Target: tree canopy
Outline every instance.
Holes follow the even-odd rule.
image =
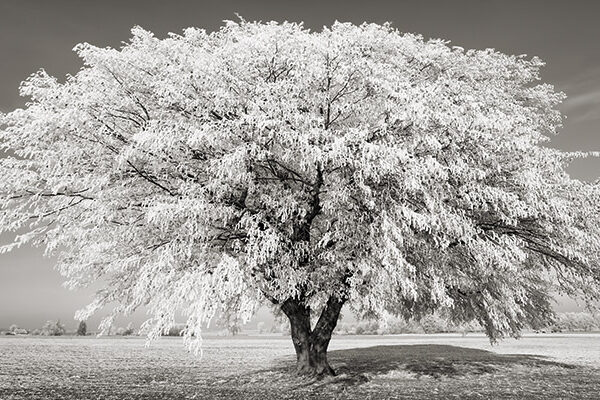
[[[336,23],[315,33],[296,23],[253,23],[241,20],[211,33],[193,27],[159,40],[143,28],[133,27],[131,40],[119,49],[97,47],[84,43],[75,47],[85,66],[63,83],[40,70],[21,85],[21,95],[31,97],[27,107],[1,116],[0,143],[8,154],[0,160],[1,231],[18,232],[15,242],[2,248],[6,251],[26,243],[45,247],[72,288],[102,281],[96,300],[78,315],[83,319],[105,305],[113,308],[105,326],[117,315],[147,305],[153,315],[146,325],[156,337],[173,322],[177,311],[187,316],[187,338],[198,337],[201,327],[218,313],[236,322],[247,320],[264,301],[282,308],[295,325],[315,338],[335,324],[341,305],[347,303],[360,315],[396,314],[415,319],[438,310],[455,322],[478,320],[492,340],[517,333],[527,324],[552,318],[552,293],[556,291],[593,303],[600,295],[599,185],[571,178],[565,169],[573,158],[589,155],[583,152],[565,152],[546,146],[560,128],[562,116],[557,107],[565,96],[539,80],[541,59],[506,55],[491,49],[466,51],[441,40],[401,33],[389,25]],[[311,311],[323,311],[314,328],[310,325]],[[294,321],[290,315],[302,315],[304,322]]]

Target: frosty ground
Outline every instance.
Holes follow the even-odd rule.
[[[517,341],[509,339],[492,348],[485,337],[478,335],[451,335],[335,336],[330,345],[330,362],[338,373],[337,377],[320,381],[297,377],[290,373],[294,366],[293,348],[289,337],[267,336],[225,338],[209,337],[204,339],[202,359],[187,353],[180,338],[163,338],[146,349],[144,338],[46,337],[0,337],[0,400],[33,399],[274,399],[336,398],[343,399],[548,399],[598,399],[600,391],[600,334],[544,335],[530,334]]]

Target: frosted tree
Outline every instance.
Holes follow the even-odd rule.
[[[228,21],[217,33],[191,28],[161,40],[137,26],[121,49],[99,48],[86,43],[75,46],[85,66],[63,83],[40,70],[21,85],[21,95],[31,98],[26,107],[1,116],[0,142],[7,154],[0,161],[0,230],[17,234],[4,251],[26,243],[44,247],[48,255],[55,256],[70,288],[101,282],[104,286],[93,303],[77,315],[83,319],[106,305],[113,308],[103,327],[109,327],[116,316],[146,305],[153,316],[144,326],[152,339],[168,329],[178,311],[187,316],[185,336],[192,343],[200,339],[200,330],[216,316],[232,324],[245,322],[264,302],[279,308],[289,319],[300,373],[333,374],[325,353],[342,307],[345,303],[359,315],[391,314],[416,319],[437,311],[456,323],[478,320],[492,340],[517,335],[525,325],[552,319],[552,293],[560,292],[593,304],[600,296],[599,186],[571,178],[565,170],[572,159],[589,154],[561,152],[546,145],[560,127],[561,115],[557,108],[564,96],[538,80],[542,60],[508,56],[492,50],[466,51],[442,41],[399,32],[388,25],[339,23],[314,33],[295,23],[252,23]]]
[[[86,336],[87,334],[87,323],[83,320],[81,320],[78,325],[78,327],[76,332],[77,336]]]

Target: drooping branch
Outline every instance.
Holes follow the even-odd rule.
[[[531,219],[521,219],[516,226],[510,226],[500,221],[491,221],[481,222],[477,225],[485,231],[492,231],[497,234],[513,236],[517,237],[526,243],[526,249],[534,252],[542,256],[552,259],[561,264],[572,269],[577,269],[584,270],[589,273],[594,273],[591,268],[578,260],[567,256],[552,248],[549,243],[544,243],[550,238],[544,233],[543,229],[538,227],[535,220]]]

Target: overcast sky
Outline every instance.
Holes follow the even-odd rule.
[[[358,23],[391,21],[400,31],[418,33],[428,38],[442,38],[464,48],[493,48],[509,54],[537,55],[547,62],[542,76],[544,81],[553,84],[569,96],[562,108],[567,117],[562,133],[553,140],[553,146],[568,150],[600,150],[600,25],[598,21],[600,2],[590,0],[572,1],[489,1],[447,1],[391,1],[262,0],[258,1],[124,0],[83,1],[69,0],[0,0],[0,110],[6,112],[23,106],[24,102],[18,95],[19,83],[40,67],[62,80],[67,73],[76,73],[82,65],[71,49],[79,42],[88,42],[95,45],[117,47],[129,38],[131,26],[139,25],[154,32],[159,37],[193,26],[215,31],[225,19],[236,19],[235,12],[249,20],[304,21],[306,27],[316,30],[337,20]],[[91,291],[70,292],[61,287],[61,277],[52,268],[53,260],[44,259],[38,249],[24,248],[7,255],[0,255],[0,328],[16,323],[29,328],[39,327],[45,320],[60,318],[70,327],[74,327],[73,314],[91,299]],[[599,160],[580,160],[569,169],[574,177],[589,180],[597,179],[600,171]],[[558,310],[575,310],[572,302],[561,300]],[[133,319],[138,323],[144,316],[138,315]]]

